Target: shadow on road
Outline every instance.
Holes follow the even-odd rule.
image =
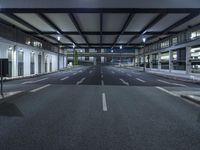
[[[1,104],[0,107],[0,116],[15,117],[23,117],[23,114],[22,113],[15,104],[4,102],[6,103]]]

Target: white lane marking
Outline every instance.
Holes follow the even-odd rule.
[[[120,79],[121,82],[126,85],[129,86],[129,83],[125,81],[122,79]]]
[[[30,92],[33,93],[43,89],[48,87],[52,85],[50,84],[46,84],[48,85],[45,85],[41,87],[31,90]]]
[[[171,83],[163,80],[158,79],[157,81],[167,84],[180,86],[185,87],[187,86],[183,84],[174,83]]]
[[[81,80],[76,83],[76,85],[80,85],[86,78],[82,78]]]
[[[104,82],[105,81],[101,80],[101,85],[104,86]]]
[[[44,79],[40,79],[35,81],[30,81],[24,82],[21,84],[24,84],[35,83],[46,80],[49,78],[42,78]]]
[[[176,94],[165,89],[161,87],[159,87],[157,86],[156,88],[162,91],[167,93],[176,97],[180,97],[180,96]]]
[[[76,72],[72,74],[74,75],[78,74],[76,73]]]
[[[132,77],[132,75],[128,74],[127,75],[127,76]]]
[[[145,83],[147,81],[145,81],[141,79],[137,78],[135,79],[141,82]]]
[[[102,105],[103,111],[108,111],[106,100],[106,96],[105,93],[102,93]]]
[[[65,77],[59,80],[61,80],[61,81],[65,80],[69,78],[67,75],[66,77]]]
[[[112,74],[115,74],[114,70],[113,72],[112,70]]]

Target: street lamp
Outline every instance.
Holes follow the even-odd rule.
[[[143,61],[144,65],[143,70],[145,72],[146,63],[145,54],[145,48],[146,38],[141,39],[143,40],[144,47],[142,48],[144,49],[143,54]]]
[[[74,64],[72,65],[75,65],[75,46],[74,42],[72,46],[73,48],[73,53],[74,59],[73,57]]]
[[[121,66],[122,59],[121,56],[121,52],[122,51],[120,51],[120,68]],[[122,50],[123,46],[121,45],[120,44],[120,49],[121,50]]]
[[[112,65],[113,63],[113,54],[110,55],[112,55]],[[112,48],[111,50],[111,54],[112,53],[114,52]]]

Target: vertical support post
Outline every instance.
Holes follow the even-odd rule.
[[[0,60],[1,71],[0,69],[1,73],[1,96],[4,97],[3,92],[3,67],[2,60]]]
[[[190,52],[191,48],[192,47],[186,47],[186,74],[190,74],[191,72],[191,64],[190,60],[191,56],[191,50]]]
[[[161,53],[159,51],[158,56],[158,70],[161,70]]]
[[[169,72],[172,72],[173,68],[173,51],[171,50],[169,50]]]
[[[149,57],[149,68],[151,71],[152,67],[152,63],[153,59],[152,58],[152,54],[150,54]]]

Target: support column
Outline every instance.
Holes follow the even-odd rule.
[[[186,47],[186,74],[190,74],[191,72],[191,61],[190,63],[191,54],[190,49],[191,51],[191,47]]]
[[[160,64],[161,60],[161,53],[159,51],[158,56],[158,69],[161,70],[161,62]]]
[[[152,67],[152,54],[150,54],[149,57],[150,69],[151,71]]]
[[[18,62],[17,51],[17,47],[15,44],[13,48],[12,62],[12,76],[14,77],[18,76]]]
[[[58,70],[60,70],[60,52],[59,54],[60,50],[59,48],[58,51]]]
[[[173,69],[173,51],[171,49],[169,52],[169,71],[170,73]]]

